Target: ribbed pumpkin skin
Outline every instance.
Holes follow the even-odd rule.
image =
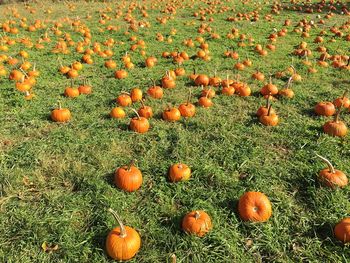
[[[130,129],[136,132],[140,133],[144,133],[148,131],[150,127],[150,125],[147,119],[143,117],[137,118],[139,117],[135,117],[131,119],[129,127],[130,127]]]
[[[51,113],[51,119],[56,122],[65,122],[71,119],[71,114],[69,110],[64,108],[60,108],[62,109],[54,109]]]
[[[186,117],[184,118],[192,117],[196,114],[195,113],[196,110],[194,105],[190,103],[184,103],[182,104],[178,107],[178,108],[181,114],[181,116]]]
[[[336,110],[334,104],[330,102],[319,102],[315,107],[315,112],[317,115],[326,116],[331,116],[335,114]]]
[[[140,170],[136,167],[132,165],[131,164],[130,169],[128,166],[124,166],[117,169],[115,173],[114,180],[115,185],[119,188],[129,192],[135,191],[141,187],[142,183],[142,174]]]
[[[348,179],[347,177],[342,171],[335,169],[335,173],[331,173],[333,172],[328,169],[330,168],[326,168],[322,170],[321,170],[319,174],[319,178],[322,183],[327,186],[332,188],[339,187],[345,187],[348,183]]]
[[[272,213],[272,207],[270,202],[268,198],[265,194],[258,192],[246,192],[239,200],[238,209],[240,217],[245,221],[262,222],[266,221],[271,217]]]
[[[199,217],[200,218],[196,219],[196,211],[191,212],[185,215],[185,216],[182,221],[182,229],[186,232],[190,234],[193,234],[200,237],[204,236],[207,233],[212,229],[212,224],[211,219],[207,213],[201,210],[197,211],[199,213]]]
[[[324,132],[332,136],[341,137],[342,137],[346,136],[347,132],[347,128],[344,122],[340,121],[329,121],[325,123],[323,127]]]
[[[110,231],[107,237],[106,242],[106,250],[108,255],[112,258],[116,260],[128,260],[135,256],[135,255],[139,250],[141,246],[141,240],[140,236],[137,231],[130,227],[125,226],[126,233],[126,237],[121,237],[120,228],[121,227],[117,227]]]
[[[276,126],[278,124],[279,120],[277,115],[275,114],[271,114],[271,113],[270,111],[270,115],[261,115],[259,118],[260,121],[263,125],[268,126]]]
[[[343,219],[335,226],[334,231],[335,237],[339,240],[345,243],[349,243],[350,241],[350,217],[348,217]]]

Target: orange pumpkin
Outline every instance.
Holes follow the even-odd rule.
[[[168,107],[162,114],[162,118],[167,121],[174,122],[175,122],[181,119],[181,114],[179,110],[177,108],[173,107],[174,108]]]
[[[145,133],[149,130],[150,126],[149,122],[148,122],[147,118],[143,117],[140,116],[136,110],[132,109],[135,113],[136,113],[137,117],[132,118],[130,122],[129,127],[132,131],[134,131],[138,133]]]
[[[157,99],[161,99],[163,96],[163,90],[160,86],[156,86],[154,82],[153,86],[152,86],[147,90],[147,94],[153,98]]]
[[[345,123],[339,119],[339,116],[341,108],[339,108],[338,111],[335,116],[334,120],[326,122],[323,127],[324,132],[328,134],[329,135],[337,137],[342,137],[346,136],[347,132],[347,127]]]
[[[51,119],[56,122],[66,122],[70,120],[71,118],[71,114],[69,110],[69,109],[61,107],[61,103],[59,101],[59,108],[57,109],[52,110],[51,115]]]
[[[115,171],[114,178],[114,182],[117,187],[128,192],[132,192],[137,190],[141,187],[142,183],[142,174],[140,170],[135,166],[133,160],[129,165],[120,167]]]
[[[185,215],[185,216],[182,221],[182,229],[187,233],[202,237],[208,233],[212,228],[212,224],[210,216],[204,211],[200,210],[196,210],[198,211],[193,211]]]
[[[119,105],[123,107],[130,106],[132,104],[132,100],[129,94],[128,93],[124,93],[120,95],[119,95],[116,100],[118,104]]]
[[[142,98],[143,94],[141,89],[137,88],[133,88],[130,93],[130,95],[132,102],[137,102],[142,100]]]
[[[197,86],[207,86],[209,84],[209,80],[210,81],[208,76],[204,74],[201,74],[197,75],[194,81]]]
[[[344,243],[349,243],[350,241],[350,217],[348,217],[343,219],[335,226],[334,231],[334,233],[336,238]]]
[[[116,212],[111,209],[107,210],[112,213],[117,222],[118,222],[119,226],[111,230],[108,235],[106,239],[106,252],[112,259],[117,260],[128,260],[134,257],[139,250],[141,246],[141,240],[140,236],[136,230],[123,224],[119,216]]]
[[[267,221],[271,217],[272,213],[272,207],[270,202],[267,196],[260,192],[246,192],[240,197],[238,205],[238,209],[240,217],[245,221],[262,222]]]
[[[184,181],[189,179],[191,175],[191,169],[185,164],[179,163],[171,166],[169,170],[169,180],[172,182]]]
[[[126,114],[124,110],[120,107],[116,107],[112,109],[110,113],[110,116],[113,118],[118,118],[116,119],[124,118]]]
[[[315,106],[314,110],[317,115],[326,116],[330,116],[334,115],[334,114],[336,110],[334,104],[330,102],[320,102]]]
[[[336,170],[328,159],[317,154],[316,155],[316,156],[323,160],[327,165],[329,167],[324,169],[319,172],[319,179],[321,183],[327,186],[332,188],[339,187],[345,187],[348,183],[348,179],[346,175],[341,171],[340,170]]]

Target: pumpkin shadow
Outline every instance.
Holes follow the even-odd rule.
[[[182,233],[181,228],[182,219],[184,215],[177,215],[173,216],[173,214],[170,218],[170,219],[160,221],[160,225],[164,227],[171,232],[171,234],[177,235]]]

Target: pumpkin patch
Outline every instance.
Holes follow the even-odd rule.
[[[152,262],[341,262],[349,258],[349,206],[350,144],[348,130],[350,119],[349,79],[350,61],[350,3],[344,0],[298,0],[276,1],[227,0],[59,1],[0,1],[0,197],[0,259],[5,262],[103,262],[111,261]]]

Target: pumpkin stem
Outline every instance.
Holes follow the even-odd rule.
[[[339,107],[337,111],[335,116],[334,120],[337,124],[339,122],[339,118],[342,107]]]
[[[70,80],[71,84],[71,88],[73,88],[73,83],[74,85],[72,77]]]
[[[127,235],[125,227],[121,220],[119,216],[115,211],[110,208],[109,207],[108,212],[110,212],[112,214],[118,223],[120,227],[120,236],[121,238],[125,238]]]
[[[197,221],[200,217],[200,213],[197,211],[196,210],[194,216]]]
[[[56,102],[58,103],[58,106],[61,111],[62,108],[61,101]]]
[[[153,86],[156,86],[155,80],[151,78],[150,77],[151,82],[152,80]]]
[[[138,119],[141,119],[140,115],[138,113],[135,109],[130,109],[137,115]]]
[[[330,171],[331,171],[334,175],[335,171],[334,167],[329,160],[324,157],[319,155],[316,153],[315,154],[315,155],[324,161],[327,165]]]
[[[178,166],[179,169],[182,169],[183,167],[182,163],[179,163]]]
[[[145,103],[144,102],[145,98],[142,98],[140,101],[140,102],[142,106],[142,108],[145,108]]]
[[[172,263],[176,263],[177,262],[176,257],[175,253],[174,255],[173,253],[171,256],[171,261]]]
[[[346,96],[348,92],[346,89],[345,92],[343,94],[342,98],[343,100]]]
[[[268,108],[268,111],[267,116],[270,116],[270,112],[271,112],[272,105],[270,104]]]
[[[208,88],[210,89],[206,92],[206,96],[205,96],[207,99],[211,90],[211,88]]]
[[[270,105],[270,96],[271,92],[267,97],[266,102],[266,108],[268,109]]]
[[[189,89],[189,93],[187,99],[186,105],[187,105],[191,102],[190,101],[192,95],[192,91],[193,90]]]
[[[135,162],[135,161],[133,158],[128,165],[128,171],[130,172],[132,166],[134,166]]]

